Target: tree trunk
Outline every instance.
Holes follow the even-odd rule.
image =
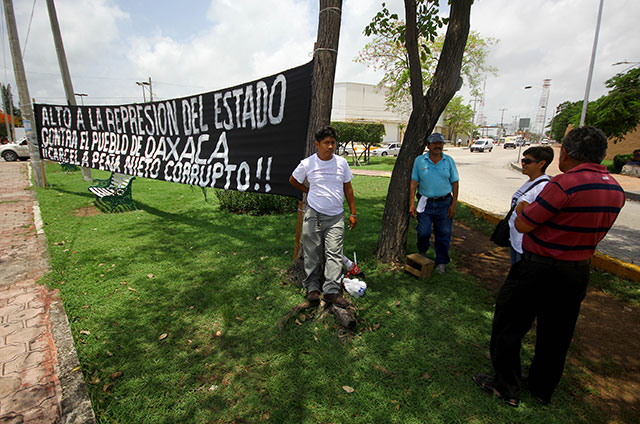
[[[306,145],[306,157],[315,153],[314,135],[319,128],[329,125],[330,121],[335,74],[341,19],[342,0],[320,0],[317,41],[314,50],[314,66],[312,84],[312,95]]]
[[[330,123],[335,74],[340,30],[342,0],[320,0],[317,41],[314,47],[314,65],[312,81],[312,88],[309,120],[306,141],[305,158],[315,153],[315,132],[320,128]],[[302,243],[300,243],[298,254],[288,272],[294,283],[301,284],[304,277],[303,254]],[[303,198],[306,205],[306,194]]]
[[[460,74],[462,59],[469,31],[470,11],[472,0],[455,0],[451,1],[449,22],[441,56],[429,89],[425,95],[415,89],[414,85],[421,86],[420,66],[415,65],[418,54],[415,9],[415,3],[410,0],[405,0],[406,19],[406,45],[409,57],[412,88],[411,92],[413,108],[406,131],[403,143],[393,170],[382,219],[381,229],[376,251],[376,255],[380,260],[388,262],[403,262],[406,252],[406,244],[409,221],[409,189],[414,159],[423,152],[426,144],[424,140],[425,135],[431,132],[435,126],[439,117],[462,84]]]

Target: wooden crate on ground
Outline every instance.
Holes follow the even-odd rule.
[[[425,257],[418,253],[408,254],[405,261],[405,270],[421,279],[426,279],[430,277],[435,265],[434,261],[430,259]]]

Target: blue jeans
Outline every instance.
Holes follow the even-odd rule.
[[[452,220],[448,216],[448,211],[453,199],[450,195],[447,199],[439,201],[428,200],[424,212],[417,214],[417,218],[418,224],[416,228],[417,232],[417,243],[418,251],[422,253],[426,252],[429,247],[432,228],[434,233],[435,239],[436,264],[447,264],[450,262],[449,249],[452,231]]]
[[[520,261],[522,257],[522,255],[518,252],[511,246],[510,247],[510,253],[511,261],[511,265],[515,264],[515,263]]]

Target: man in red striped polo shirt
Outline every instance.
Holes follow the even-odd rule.
[[[484,374],[474,374],[473,379],[480,388],[502,399],[510,406],[518,406],[522,383],[527,387],[533,398],[544,404],[548,403],[562,375],[567,352],[572,338],[582,301],[585,297],[589,278],[589,259],[616,219],[625,201],[624,191],[600,163],[605,157],[607,146],[606,135],[595,127],[583,127],[570,131],[563,140],[559,158],[559,168],[563,173],[553,178],[533,203],[519,210],[515,225],[524,234],[522,260],[512,265],[508,277],[498,293],[496,301],[490,348],[495,377]],[[528,376],[521,374],[520,352],[522,340],[531,327],[534,319],[537,320],[535,354],[530,366]]]

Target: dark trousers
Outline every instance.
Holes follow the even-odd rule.
[[[574,331],[581,303],[585,296],[589,277],[589,261],[574,262],[556,261],[546,258],[531,256],[525,252],[521,261],[512,265],[506,280],[498,292],[493,323],[490,350],[498,389],[504,397],[519,399],[521,387],[521,369],[520,352],[522,340],[532,325],[534,319],[537,319],[535,353],[529,369],[528,385],[530,392],[545,401],[549,401],[562,375],[566,356]]]
[[[449,196],[441,200],[435,200],[429,199],[423,212],[417,214],[417,247],[419,252],[424,253],[429,249],[431,233],[433,228],[435,239],[434,243],[436,258],[436,264],[446,264],[450,263],[449,250],[452,232],[452,226],[453,220],[448,217],[448,211],[453,198]]]

